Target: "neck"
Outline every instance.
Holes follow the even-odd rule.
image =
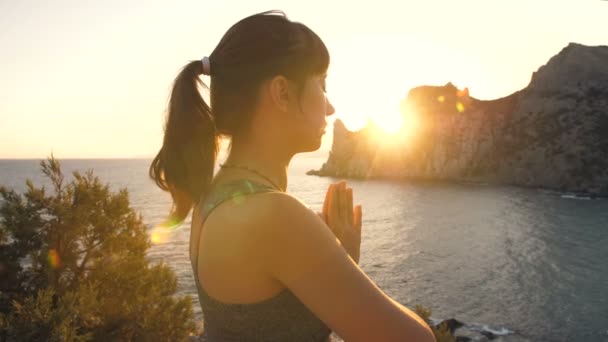
[[[272,180],[282,191],[286,191],[288,182],[288,178],[287,173],[289,164],[293,154],[287,153],[277,144],[264,139],[235,139],[233,138],[229,155],[224,164],[244,166],[256,171]],[[247,174],[250,176],[261,178],[264,182],[268,181],[246,170],[234,169],[223,169],[225,173],[238,173],[240,175]]]

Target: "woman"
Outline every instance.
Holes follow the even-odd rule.
[[[361,228],[361,206],[353,207],[352,192],[343,181],[329,186],[322,213],[317,215],[296,198],[286,193],[288,164],[296,153],[312,151],[319,149],[326,124],[325,118],[335,111],[325,95],[325,76],[329,62],[329,53],[320,38],[305,25],[288,20],[282,12],[273,11],[254,15],[241,20],[229,29],[209,57],[188,63],[175,80],[169,104],[163,146],[150,167],[150,175],[162,189],[170,191],[174,203],[172,217],[181,222],[193,208],[190,244],[190,256],[205,322],[204,336],[210,341],[326,341],[333,330],[346,341],[435,341],[431,330],[416,314],[386,296],[358,266]],[[217,174],[213,175],[220,135],[231,138],[229,155]],[[202,98],[197,88],[200,74],[210,75],[210,107]]]

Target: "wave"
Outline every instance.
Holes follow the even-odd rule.
[[[591,200],[596,199],[596,198],[588,196],[579,195],[573,194],[561,194],[560,197],[563,198],[567,199],[584,200]]]
[[[481,333],[486,332],[493,333],[491,334],[495,335],[503,336],[513,334],[515,332],[505,327],[490,327],[489,325],[485,324],[478,324],[474,323],[467,325],[467,329],[468,328],[473,331],[476,331]]]

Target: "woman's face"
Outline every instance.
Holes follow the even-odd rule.
[[[332,115],[335,111],[326,94],[326,75],[316,75],[308,78],[299,92],[299,95],[293,103],[290,110],[294,113],[293,118],[295,118],[293,128],[294,137],[298,144],[298,152],[308,152],[317,150],[321,144],[321,138],[325,133],[326,123],[326,116]]]

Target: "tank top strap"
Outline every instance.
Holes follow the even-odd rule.
[[[239,201],[245,196],[257,193],[276,192],[280,192],[280,191],[268,185],[247,179],[240,179],[221,184],[212,188],[209,193],[202,197],[199,206],[201,218],[201,223],[208,216],[210,212],[225,201],[230,200]]]
[[[253,194],[260,193],[277,192],[281,192],[273,187],[247,179],[239,179],[214,186],[210,190],[206,195],[202,196],[199,204],[200,226],[196,228],[201,230],[205,220],[212,210],[227,200],[242,201],[243,197]],[[200,232],[199,237],[195,242],[196,246],[195,253],[195,257],[193,261],[193,268],[195,279],[198,281],[197,267],[198,263],[198,253],[200,245]]]

